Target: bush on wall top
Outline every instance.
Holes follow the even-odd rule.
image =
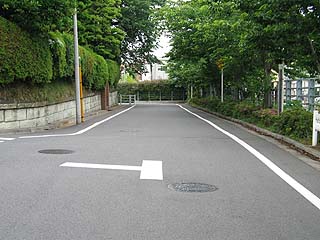
[[[30,35],[30,34],[22,30],[16,25],[1,17],[0,18],[0,84],[7,84],[16,81],[27,81],[35,83],[47,83],[51,81],[53,76],[53,63],[49,46],[48,40],[40,37]]]

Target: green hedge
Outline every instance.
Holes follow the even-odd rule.
[[[117,87],[118,93],[124,95],[139,95],[139,100],[146,101],[159,101],[161,95],[161,100],[185,100],[185,91],[183,87],[178,87],[170,81],[162,80],[160,81],[147,81],[135,83],[119,83]]]
[[[111,60],[106,60],[101,56],[95,53],[89,48],[80,46],[79,48],[80,60],[83,76],[83,80],[84,86],[90,89],[100,90],[104,88],[107,81],[112,85],[116,84],[120,77],[120,68],[119,64]],[[55,78],[63,79],[65,78],[69,79],[73,79],[74,73],[74,49],[73,36],[65,33],[63,34],[55,32],[56,33],[50,33],[51,41],[51,48],[53,55],[55,66],[54,74]]]
[[[206,109],[212,112],[217,112],[227,116],[239,119],[254,124],[258,126],[289,137],[303,143],[310,143],[312,136],[312,129],[313,117],[312,113],[306,110],[301,106],[288,107],[284,112],[278,115],[276,109],[264,109],[261,107],[250,102],[245,101],[241,102],[225,101],[223,104],[218,98],[194,98],[189,101],[189,103],[194,106],[198,106]]]
[[[33,36],[22,30],[14,24],[1,17],[0,18],[0,84],[4,85],[15,82],[24,81],[39,84],[48,83],[52,81],[74,81],[74,47],[73,36],[69,34],[56,32],[51,32],[47,38],[41,38]],[[107,82],[114,86],[120,80],[120,68],[118,63],[110,60],[106,60],[89,49],[85,47],[79,47],[83,76],[83,80],[85,87],[95,90],[103,89]]]
[[[7,84],[16,81],[26,81],[36,83],[47,83],[51,81],[53,76],[53,63],[49,46],[48,40],[40,37],[33,36],[22,30],[14,24],[1,17],[0,18],[0,84]]]

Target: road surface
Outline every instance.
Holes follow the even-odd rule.
[[[184,105],[189,112],[176,105],[141,105],[132,108],[110,119],[110,115],[95,120],[96,124],[90,121],[80,126],[40,133],[0,136],[0,239],[7,240],[50,240],[90,240],[100,239],[127,240],[208,240],[320,240],[320,210],[319,206],[320,186],[320,172],[298,159],[298,154],[289,153],[275,144],[233,124]],[[215,186],[212,192],[179,192],[171,189],[178,183],[201,183]],[[158,163],[156,177],[152,179],[154,173],[152,167],[148,171],[146,180],[141,176],[145,163]],[[38,151],[59,149],[70,150],[71,154],[45,154]],[[85,164],[80,167],[62,166],[66,163]]]

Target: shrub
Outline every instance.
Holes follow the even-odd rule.
[[[312,133],[313,115],[312,113],[302,108],[293,108],[295,109],[290,109],[283,112],[280,116],[278,120],[275,125],[278,133],[291,137],[295,139],[308,139],[312,137]]]
[[[1,17],[0,18],[0,84],[7,84],[16,81],[26,81],[36,83],[48,83],[52,80],[53,72],[52,73],[53,63],[48,40],[40,37],[34,36],[24,31],[14,24]]]
[[[278,116],[277,110],[273,109],[261,109],[261,107],[246,101],[238,103],[229,101],[222,103],[216,98],[211,99],[209,98],[204,99],[194,98],[188,102],[192,105],[203,107],[211,111],[218,112],[226,116],[230,116],[250,122],[272,130],[273,131],[300,141],[305,142],[310,140],[312,136],[312,130],[313,114],[302,107],[301,104],[297,103],[290,104],[286,111],[285,111]]]

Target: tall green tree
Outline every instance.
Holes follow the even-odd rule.
[[[30,0],[0,0],[0,15],[7,19],[16,23],[23,28],[29,32],[48,33],[49,31],[62,30],[68,29],[72,24],[72,16],[74,11],[75,5],[75,0],[36,0],[38,1]]]
[[[79,42],[84,45],[87,45],[97,53],[107,59],[115,60],[120,62],[120,55],[121,51],[120,49],[121,43],[124,38],[125,33],[120,28],[118,22],[121,15],[121,11],[120,7],[121,1],[119,0],[78,0],[79,22]]]
[[[120,26],[126,34],[121,47],[121,55],[123,64],[128,68],[135,72],[140,73],[144,71],[143,67],[145,63],[151,63],[156,62],[157,59],[152,55],[152,51],[156,46],[159,35],[158,27],[158,22],[154,14],[160,7],[164,4],[165,0],[122,0]]]

